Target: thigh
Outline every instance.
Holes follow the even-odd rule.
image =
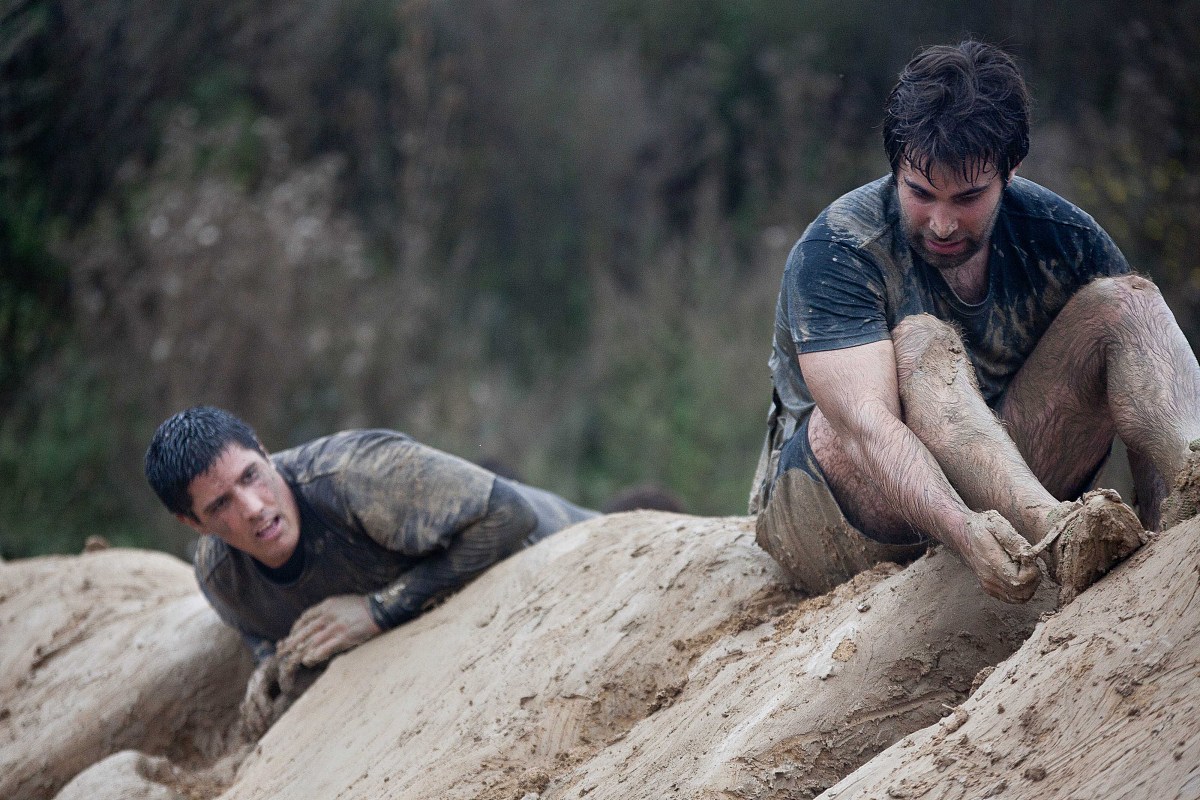
[[[789,574],[796,586],[813,595],[825,593],[862,571],[884,561],[907,563],[925,552],[925,543],[897,545],[873,541],[851,526],[836,502],[823,478],[813,475],[801,468],[791,468],[781,473],[775,482],[766,507],[756,520],[756,540]]]
[[[812,470],[821,476],[850,524],[865,535],[877,541],[890,544],[910,544],[923,541],[928,537],[916,530],[899,515],[892,506],[884,501],[881,493],[873,481],[860,472],[842,446],[835,431],[819,409],[814,408],[806,425],[797,431],[796,437],[807,435],[807,446],[812,462]]]
[[[1058,315],[1010,383],[997,412],[1033,473],[1051,494],[1060,499],[1072,499],[1084,490],[1109,451],[1116,431],[1107,398],[1105,367],[1105,317],[1077,294]]]

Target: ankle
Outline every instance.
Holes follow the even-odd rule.
[[[1055,530],[1071,512],[1080,506],[1080,501],[1057,501],[1039,507],[1037,516],[1038,520],[1036,531],[1036,538],[1030,541],[1035,544],[1041,541]]]

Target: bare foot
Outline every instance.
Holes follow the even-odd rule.
[[[1096,489],[1083,495],[1079,501],[1063,503],[1054,515],[1057,519],[1049,534],[1035,546],[1034,551],[1042,555],[1053,579],[1060,585],[1059,600],[1061,605],[1068,603],[1147,541],[1148,537],[1134,511],[1123,503],[1118,493],[1109,489]]]
[[[1174,479],[1170,492],[1163,502],[1161,512],[1161,529],[1166,530],[1175,525],[1200,513],[1200,439],[1189,444],[1189,455],[1184,467]]]
[[[1025,603],[1032,597],[1040,583],[1041,575],[1033,549],[998,512],[989,510],[972,516],[967,523],[967,540],[969,551],[961,554],[963,559],[976,575],[986,593],[1008,603]]]

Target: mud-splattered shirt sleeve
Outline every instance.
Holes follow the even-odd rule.
[[[459,533],[486,516],[494,475],[470,462],[422,444],[402,434],[383,430],[348,432],[324,439],[326,454],[312,461],[315,473],[306,497],[318,497],[319,506],[337,508],[348,523],[388,550],[416,558],[444,550]]]
[[[465,460],[420,443],[394,431],[351,431],[320,440],[321,451],[308,461],[305,497],[320,507],[334,511],[346,526],[363,534],[387,550],[411,558],[416,564],[387,586],[367,596],[376,623],[387,630],[417,615],[426,603],[441,593],[465,584],[484,569],[515,551],[538,524],[534,511],[519,494],[500,484],[492,473]]]
[[[811,232],[792,250],[785,271],[784,287],[790,330],[797,353],[842,349],[889,338],[886,312],[886,298],[883,275],[877,266],[854,249]]]
[[[428,602],[468,582],[484,570],[521,548],[525,538],[537,525],[538,519],[532,507],[507,482],[495,480],[488,501],[486,515],[456,534],[445,549],[426,558],[392,584],[368,597],[372,618],[384,630],[390,629],[417,616]]]
[[[1088,261],[1092,268],[1092,276],[1116,276],[1128,274],[1132,271],[1123,253],[1105,230],[1093,222],[1095,229],[1092,244],[1091,254]]]

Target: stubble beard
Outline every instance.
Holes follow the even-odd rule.
[[[962,251],[954,254],[941,254],[931,251],[926,245],[927,238],[922,230],[916,228],[907,214],[901,209],[901,227],[910,247],[923,261],[941,272],[952,272],[966,264],[979,253],[991,239],[1000,209],[998,202],[985,228],[981,238],[965,237],[962,241],[965,245]]]

